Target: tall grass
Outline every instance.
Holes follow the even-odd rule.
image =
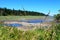
[[[17,28],[13,27],[6,27],[0,26],[0,40],[60,40],[60,25],[53,25],[52,27],[46,30],[40,29],[38,29],[27,31],[18,30]]]

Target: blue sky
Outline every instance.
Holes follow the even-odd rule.
[[[60,9],[60,0],[0,0],[0,7],[4,8],[5,7],[11,9],[15,8],[13,9],[19,9],[23,10],[24,7],[25,10],[32,11],[42,12],[46,14],[49,12],[50,9],[50,15],[52,15],[57,14],[59,9]]]

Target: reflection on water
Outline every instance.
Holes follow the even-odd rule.
[[[46,20],[37,19],[33,20],[20,20],[20,22],[24,22],[33,23],[38,23],[47,22],[51,22],[53,20]]]
[[[23,26],[21,25],[23,24],[14,23],[12,24],[3,24],[6,26],[17,27]]]
[[[46,21],[44,20],[29,20],[26,22],[31,23],[41,23]]]
[[[36,19],[34,20],[24,20],[16,21],[17,22],[22,22],[33,23],[40,23],[47,22],[51,22],[53,20],[46,20]],[[17,23],[13,23],[14,21],[10,21],[13,22],[9,24],[3,24],[6,26],[18,27],[23,26],[22,24]],[[10,22],[9,20],[8,22]]]

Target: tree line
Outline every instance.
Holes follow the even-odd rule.
[[[8,15],[13,16],[11,15],[16,16],[46,16],[46,14],[38,12],[30,11],[26,11],[20,10],[10,9],[4,8],[0,8],[0,16],[10,16]]]

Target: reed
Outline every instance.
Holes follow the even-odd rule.
[[[0,40],[60,40],[60,24],[56,25],[57,24],[53,24],[52,27],[46,30],[42,29],[38,29],[26,31],[18,30],[17,28],[13,27],[8,27],[0,26]]]

